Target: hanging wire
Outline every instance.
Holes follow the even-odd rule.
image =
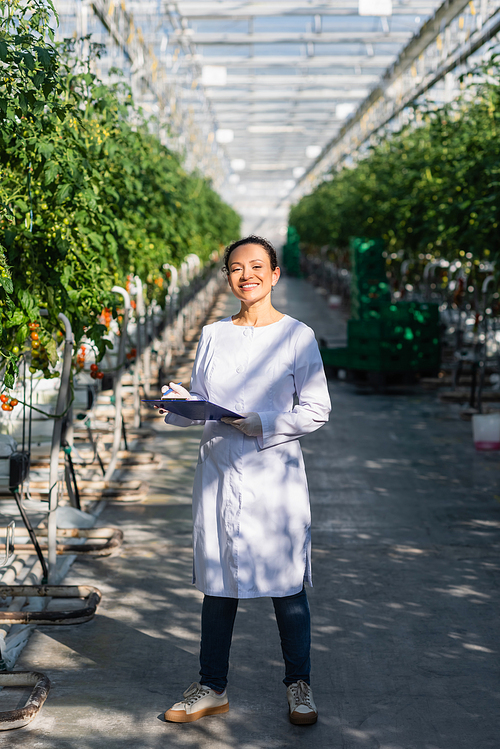
[[[30,373],[30,397],[29,408],[28,435],[29,460],[28,467],[28,471],[31,466],[31,456],[32,434],[32,424],[33,408],[32,404],[33,400],[33,373]]]
[[[28,171],[28,179],[27,177],[28,190],[30,205],[30,223],[29,230],[32,234],[33,228],[33,205],[31,189],[31,178],[32,164],[30,160]]]
[[[22,433],[22,451],[25,452],[25,435],[26,413],[26,359],[24,359],[23,364],[24,371],[23,374],[23,412]]]

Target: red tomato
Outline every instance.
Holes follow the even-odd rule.
[[[37,332],[35,331],[34,331],[30,334],[32,341],[37,341],[39,340],[39,336]]]
[[[3,411],[8,411],[10,408],[10,406],[5,402],[3,402],[1,407]]]
[[[99,368],[97,364],[94,363],[90,365],[90,368],[91,372],[97,372]]]
[[[101,371],[98,371],[96,374],[96,378],[99,379],[103,379],[104,375],[105,374]]]
[[[6,394],[2,393],[0,396],[0,402],[5,403],[8,401],[8,396]]]
[[[13,398],[10,401],[10,405],[13,407],[17,406],[19,401],[17,399]]]

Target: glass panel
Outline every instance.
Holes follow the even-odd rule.
[[[254,16],[253,23],[254,32],[306,32],[312,30],[314,21],[312,16],[291,16],[286,15],[282,16]]]
[[[296,57],[305,56],[304,51],[304,46],[299,44],[289,44],[285,43],[279,44],[259,44],[253,44],[253,52],[255,56],[272,56],[277,57],[294,56]]]

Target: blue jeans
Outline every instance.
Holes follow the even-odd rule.
[[[233,598],[209,596],[205,595],[202,608],[200,662],[200,683],[218,691],[223,691],[227,684],[227,676],[229,665],[229,656],[233,630],[239,599]],[[281,641],[281,645],[285,666],[285,677],[282,682],[287,686],[300,680],[310,683],[310,648],[311,640],[310,611],[305,588],[299,593],[292,596],[272,598]]]

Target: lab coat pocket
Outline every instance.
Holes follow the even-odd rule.
[[[198,463],[196,464],[200,465],[204,463],[212,452],[217,448],[217,444],[223,440],[222,436],[218,434],[214,435],[214,431],[219,431],[214,428],[212,428],[210,437],[201,443],[199,448]]]
[[[197,464],[199,465],[203,464],[206,460],[209,454],[210,448],[210,441],[200,444],[199,451],[198,460]]]

